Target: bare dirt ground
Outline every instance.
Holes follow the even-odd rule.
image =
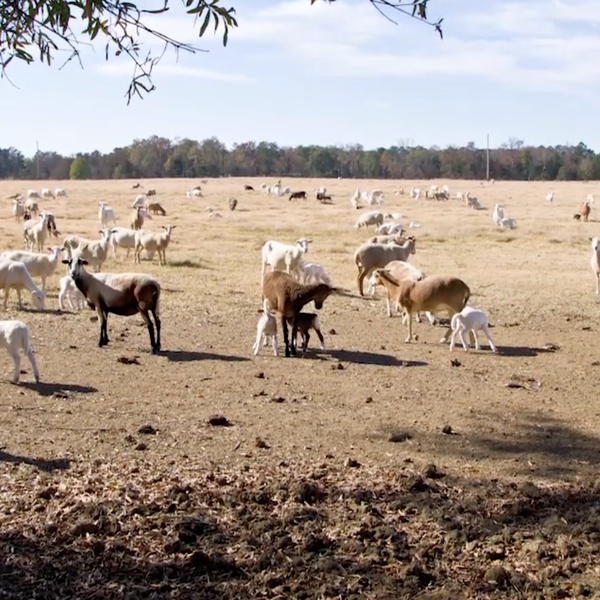
[[[283,180],[284,185],[309,192],[309,200],[293,202],[243,190],[245,182],[258,187],[262,180],[208,180],[204,198],[188,200],[184,193],[199,181],[145,180],[144,188],[155,188],[168,215],[149,222],[154,231],[167,222],[176,225],[164,268],[145,260],[138,266],[109,258],[103,271],[148,271],[162,281],[163,353],[150,356],[148,336],[140,318],[109,316],[109,346],[98,349],[98,324],[87,309],[78,314],[57,311],[58,274],[51,280],[46,312],[17,311],[14,291],[4,318],[19,318],[29,325],[43,383],[35,386],[25,358],[21,386],[9,384],[13,361],[4,353],[1,401],[0,597],[13,598],[255,598],[348,598],[571,597],[595,595],[599,589],[600,526],[596,480],[600,424],[596,382],[600,368],[599,316],[588,238],[600,233],[594,207],[589,224],[573,222],[572,214],[588,193],[600,192],[594,183],[537,184],[516,183]],[[452,355],[439,341],[443,328],[416,323],[419,341],[405,345],[406,330],[399,317],[387,318],[381,291],[375,299],[358,297],[353,252],[373,232],[353,228],[359,214],[348,201],[355,188],[385,190],[385,211],[404,213],[403,222],[417,221],[417,251],[410,261],[426,272],[459,275],[472,289],[472,304],[487,311],[501,355],[457,349]],[[306,259],[323,264],[343,293],[329,298],[319,314],[328,350],[313,350],[304,358],[273,357],[269,347],[251,357],[260,300],[260,247],[268,238],[291,242],[305,235],[313,240]],[[104,199],[117,213],[118,225],[128,226],[134,181],[87,182],[0,182],[0,196],[43,187],[66,187],[70,198],[39,203],[54,213],[61,233],[98,237],[97,202]],[[451,192],[471,190],[484,208],[473,212],[459,202],[414,201],[393,191],[449,183]],[[3,249],[22,248],[21,225],[14,222],[8,199],[1,220]],[[491,222],[495,201],[517,220],[517,230],[501,232]],[[334,197],[333,206],[318,205],[312,191],[323,184]],[[225,415],[231,426],[213,426],[207,422],[213,414]],[[223,219],[208,219],[207,205],[222,213]],[[240,201],[234,213],[226,206],[231,195]],[[552,206],[544,198],[552,187],[556,192]]]

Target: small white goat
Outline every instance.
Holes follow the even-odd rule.
[[[494,344],[489,333],[487,317],[483,311],[465,305],[462,311],[453,315],[451,319],[451,323],[452,335],[449,350],[453,351],[457,335],[458,335],[465,351],[468,351],[468,345],[465,340],[464,333],[471,333],[475,343],[475,349],[480,351],[480,347],[477,335],[477,331],[482,330],[489,343],[491,350],[497,353],[498,349]]]
[[[106,202],[99,202],[99,208],[98,217],[102,229],[109,227],[109,222],[113,222],[113,226],[116,226],[116,217],[113,209],[107,206]]]
[[[256,339],[253,348],[253,354],[256,356],[259,350],[261,338],[264,340],[264,345],[267,345],[270,338],[274,356],[277,356],[278,347],[277,336],[277,322],[274,314],[270,310],[269,304],[267,299],[264,299],[263,304],[263,313],[259,319],[257,325],[257,330]]]
[[[592,255],[590,263],[591,267],[594,272],[596,279],[596,295],[600,295],[600,238],[598,237],[590,238],[592,249]]]
[[[59,290],[58,301],[60,311],[64,310],[65,302],[69,304],[69,307],[73,310],[82,310],[87,304],[86,298],[79,290],[70,275],[65,275],[59,279]]]
[[[308,245],[312,240],[305,238],[301,238],[291,245],[272,240],[263,243],[262,253],[261,280],[264,276],[267,264],[274,270],[284,270],[289,274],[298,270],[298,265],[304,254],[308,252]]]
[[[4,321],[0,321],[0,346],[6,349],[13,359],[14,367],[12,382],[18,384],[20,377],[20,364],[21,362],[20,351],[23,350],[28,358],[32,368],[35,383],[39,383],[40,377],[38,368],[30,340],[30,334],[27,326],[24,322],[16,320],[8,320]]]
[[[496,225],[499,226],[501,221],[504,217],[504,212],[503,207],[499,204],[495,204],[493,215],[493,220]]]

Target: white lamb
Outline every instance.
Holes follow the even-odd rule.
[[[8,320],[4,321],[0,321],[0,346],[6,349],[13,359],[14,367],[12,382],[16,384],[20,381],[20,368],[21,360],[20,353],[21,349],[27,355],[33,371],[34,382],[39,384],[40,376],[34,353],[31,344],[29,331],[27,326],[24,322],[16,320]]]
[[[22,308],[21,290],[24,288],[31,292],[31,299],[36,309],[40,310],[44,309],[45,294],[36,286],[28,271],[26,266],[21,262],[4,259],[0,261],[0,288],[4,289],[4,308],[6,311],[10,289],[16,289],[18,297],[18,307]]]
[[[60,311],[64,310],[65,304],[67,302],[72,310],[82,310],[87,304],[86,298],[79,290],[70,275],[65,275],[59,279],[59,290],[58,301]]]
[[[499,226],[501,221],[504,217],[504,212],[503,207],[499,204],[495,204],[493,215],[493,220],[496,225]]]
[[[331,279],[322,265],[315,263],[306,263],[301,260],[298,265],[297,271],[299,274],[298,281],[303,284],[314,284],[325,283],[331,287],[332,285]]]
[[[596,295],[600,295],[600,237],[590,238],[592,249],[592,254],[590,264],[596,278]]]
[[[380,225],[376,228],[376,234],[385,234],[389,235],[403,232],[403,228],[401,223],[393,222],[387,222],[389,223],[384,223]]]
[[[312,240],[305,238],[301,238],[292,245],[286,244],[272,240],[265,242],[262,248],[262,256],[261,279],[265,278],[264,277],[266,266],[268,265],[274,270],[280,270],[285,271],[289,274],[298,270],[298,265],[304,254],[308,252],[308,245]]]
[[[270,310],[269,304],[267,298],[263,302],[263,313],[259,319],[257,325],[257,330],[256,339],[253,348],[253,354],[256,356],[259,350],[261,338],[264,340],[264,345],[267,345],[270,338],[274,356],[277,356],[278,347],[277,336],[277,322],[274,314]]]
[[[480,350],[480,347],[477,335],[477,331],[482,330],[489,343],[491,350],[497,353],[498,349],[494,344],[489,333],[487,317],[483,311],[475,309],[469,306],[465,306],[461,312],[454,314],[451,320],[451,325],[452,335],[449,350],[453,351],[457,335],[458,335],[465,351],[468,351],[468,345],[465,340],[464,333],[470,333],[474,340],[476,350]]]
[[[113,249],[113,258],[116,259],[116,247],[125,248],[127,251],[126,259],[128,259],[131,248],[135,250],[135,240],[136,230],[122,227],[117,227],[110,230]]]
[[[106,202],[99,202],[99,207],[98,218],[103,229],[108,227],[111,221],[115,227],[116,225],[116,218],[115,213],[113,209],[107,206]]]

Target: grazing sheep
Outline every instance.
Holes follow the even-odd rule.
[[[157,193],[155,189],[148,189],[146,193],[147,198],[148,197],[155,196],[157,195]]]
[[[355,225],[355,228],[359,228],[366,227],[373,225],[379,226],[383,224],[385,218],[390,216],[382,213],[378,211],[371,211],[364,213],[360,216]]]
[[[315,263],[305,263],[301,260],[298,264],[297,271],[298,275],[297,279],[300,283],[307,284],[325,283],[331,286],[332,284],[331,280],[322,265]]]
[[[253,354],[256,356],[259,350],[261,338],[264,340],[264,345],[267,345],[270,339],[274,356],[277,356],[278,349],[277,332],[277,324],[275,316],[270,310],[267,299],[264,299],[263,304],[263,313],[257,323],[257,328],[256,339],[253,348]]]
[[[409,236],[404,244],[400,245],[396,244],[374,244],[366,243],[360,246],[356,251],[354,255],[355,263],[358,269],[358,274],[357,278],[359,293],[363,297],[363,280],[375,269],[384,267],[390,262],[394,260],[399,260],[407,262],[410,255],[416,253],[416,240],[413,236]]]
[[[56,198],[63,197],[65,198],[68,197],[67,194],[66,190],[65,190],[62,188],[56,188],[54,193]]]
[[[106,202],[99,202],[99,206],[98,219],[99,219],[101,228],[107,228],[111,220],[114,226],[116,226],[116,218],[115,213],[113,209],[107,206]]]
[[[262,249],[262,255],[261,278],[264,278],[266,266],[268,265],[274,270],[285,270],[288,274],[298,269],[298,265],[304,254],[308,252],[308,245],[312,240],[305,238],[301,238],[291,245],[271,240],[264,243]]]
[[[292,192],[289,197],[288,200],[304,199],[304,200],[308,199],[305,191],[295,191],[297,192]]]
[[[474,307],[465,306],[460,313],[454,314],[451,319],[451,325],[452,335],[449,350],[453,351],[457,334],[465,351],[468,351],[468,345],[464,338],[464,333],[470,332],[474,340],[476,350],[480,350],[479,341],[477,335],[477,330],[482,330],[489,343],[492,352],[499,352],[494,344],[489,333],[487,317],[483,311],[472,308]]]
[[[508,217],[504,217],[499,221],[498,225],[501,230],[508,229],[513,230],[516,226],[516,221],[514,218]]]
[[[206,210],[204,211],[209,213],[208,217],[211,219],[220,218],[222,218],[222,214],[218,212],[214,211],[214,209],[210,206],[205,209]]]
[[[356,189],[353,195],[350,199],[350,202],[353,207],[358,210],[362,207],[360,202],[361,198],[361,193],[359,189]]]
[[[25,287],[31,294],[32,304],[39,310],[44,310],[45,295],[34,283],[25,265],[21,262],[5,259],[0,261],[0,288],[4,288],[4,309],[7,310],[7,303],[10,289],[16,289],[18,298],[18,307],[22,308],[21,290]]]
[[[288,357],[292,354],[296,354],[295,342],[296,332],[296,324],[294,323],[291,338],[288,334],[288,319],[294,319],[304,306],[313,300],[317,309],[321,309],[325,300],[334,290],[326,284],[304,285],[297,282],[288,274],[281,271],[272,271],[264,274],[262,286],[263,300],[267,300],[271,310],[281,315],[281,319],[285,348],[285,356]]]
[[[596,279],[596,295],[600,295],[600,237],[589,238],[592,246],[591,267],[594,272]]]
[[[467,204],[468,208],[475,210],[480,210],[481,206],[478,200],[478,198],[474,197],[471,197],[467,198]]]
[[[50,253],[39,253],[24,251],[7,251],[0,254],[0,260],[11,260],[21,262],[26,266],[31,277],[41,277],[41,288],[44,293],[46,292],[46,279],[54,273],[57,267],[59,254],[61,251],[61,247],[55,246],[48,249]]]
[[[431,276],[419,281],[413,281],[409,279],[399,282],[392,278],[387,270],[380,268],[375,271],[375,282],[384,286],[389,296],[407,312],[408,326],[408,336],[405,341],[407,343],[413,340],[412,327],[412,313],[428,311],[432,313],[446,310],[450,319],[464,308],[470,296],[470,289],[463,281],[455,277],[445,276]],[[446,343],[451,332],[450,328],[441,341]]]
[[[591,204],[589,200],[583,202],[579,209],[577,214],[580,216],[576,220],[583,220],[584,222],[588,222],[589,216],[591,212]],[[574,218],[575,219],[575,215]]]
[[[245,186],[244,184],[244,190],[247,191],[255,191],[254,187],[250,185],[246,184]]]
[[[37,191],[29,189],[27,193],[27,198],[30,199],[35,198],[40,199],[41,197],[39,193]]]
[[[40,376],[34,353],[31,345],[29,329],[24,322],[16,320],[0,321],[0,347],[5,348],[11,356],[14,362],[14,366],[12,382],[16,384],[20,381],[21,363],[20,353],[21,349],[27,356],[32,368],[35,383],[39,383]]]
[[[229,208],[232,212],[233,211],[236,209],[238,202],[236,198],[232,197],[229,200]]]
[[[30,215],[37,216],[40,214],[38,203],[28,198],[25,202],[24,206],[25,210],[26,211],[30,213]]]
[[[41,191],[41,197],[45,199],[55,199],[55,197],[54,193],[51,189],[45,188],[44,187]]]
[[[138,182],[136,183],[131,187],[134,189],[138,189],[142,187],[144,187]]]
[[[320,327],[317,313],[309,313],[301,312],[296,315],[295,319],[288,319],[288,324],[294,326],[295,324],[296,334],[295,343],[297,346],[297,334],[300,333],[302,338],[302,355],[306,353],[310,336],[310,330],[313,329],[316,333],[321,343],[320,347],[322,351],[325,351],[324,339]]]
[[[372,237],[367,241],[372,244],[385,244],[394,243],[400,245],[405,243],[406,239],[403,234],[407,233],[403,230],[399,232],[394,234],[378,235]]]
[[[150,203],[146,206],[146,210],[148,213],[155,214],[159,214],[162,216],[166,216],[167,213],[160,203],[156,202],[152,202],[154,203]]]
[[[376,228],[376,234],[384,234],[388,235],[402,233],[403,229],[401,223],[393,222],[387,222],[389,223],[384,223],[380,225]]]
[[[58,298],[59,308],[61,311],[65,309],[65,303],[68,303],[71,310],[82,310],[87,304],[86,298],[79,290],[70,275],[65,275],[59,279],[59,291]]]
[[[141,255],[142,249],[146,250],[149,254],[157,251],[159,265],[166,265],[166,250],[169,244],[172,231],[176,226],[170,224],[162,227],[165,231],[160,233],[144,230],[137,230],[135,238],[135,249],[134,262],[139,263],[141,259]]]
[[[160,339],[161,325],[159,311],[161,287],[157,280],[145,274],[135,273],[118,273],[110,274],[102,281],[85,270],[86,260],[75,257],[62,262],[68,265],[68,273],[74,281],[78,289],[86,298],[90,306],[96,309],[99,318],[100,328],[100,336],[98,345],[102,347],[109,342],[107,331],[107,318],[109,313],[125,316],[131,316],[140,312],[148,328],[152,353],[156,354],[160,351],[161,345]],[[156,329],[156,339],[154,326],[150,317],[150,313],[153,317]]]

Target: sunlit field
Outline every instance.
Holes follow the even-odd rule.
[[[203,477],[203,469],[271,476],[283,465],[303,465],[295,472],[307,474],[317,467],[347,470],[367,485],[385,472],[420,471],[431,462],[449,477],[466,480],[534,481],[541,487],[593,478],[598,466],[600,410],[597,394],[600,369],[600,312],[590,260],[590,237],[600,234],[598,214],[593,206],[589,224],[571,219],[586,195],[600,191],[595,183],[533,183],[453,181],[282,180],[283,184],[308,193],[308,200],[292,202],[258,192],[262,179],[210,179],[203,187],[204,198],[185,197],[197,180],[143,180],[144,189],[154,188],[167,216],[155,216],[148,227],[156,232],[165,224],[175,225],[164,268],[145,259],[137,266],[118,249],[116,262],[110,253],[103,271],[142,271],[156,276],[162,284],[162,354],[150,355],[148,335],[140,317],[108,316],[110,345],[98,349],[99,326],[91,310],[59,312],[57,296],[62,264],[48,286],[47,312],[35,312],[26,292],[26,310],[18,311],[13,290],[4,319],[21,319],[29,325],[43,383],[36,387],[25,358],[21,386],[11,385],[12,359],[0,351],[2,409],[0,422],[7,477],[15,476],[27,495],[30,473],[45,470],[35,461],[69,459],[71,468],[42,478],[96,477],[123,485],[133,464],[144,473],[178,473],[178,478]],[[500,355],[491,354],[482,337],[483,350],[465,353],[459,343],[453,354],[439,342],[444,325],[414,324],[419,340],[405,345],[406,329],[398,315],[388,319],[382,289],[374,299],[358,296],[353,251],[375,231],[353,227],[360,213],[348,202],[355,188],[385,190],[384,212],[403,213],[402,223],[416,222],[417,251],[409,260],[428,274],[458,275],[471,287],[471,304],[486,311]],[[254,359],[252,351],[261,300],[261,245],[270,239],[291,243],[303,236],[313,240],[305,260],[322,264],[342,293],[330,296],[319,314],[327,350],[321,353],[313,334],[307,356],[284,359],[282,332],[278,358],[265,346]],[[61,235],[99,238],[98,201],[106,201],[116,212],[118,225],[128,227],[135,195],[134,181],[2,182],[0,196],[45,187],[65,187],[69,198],[40,202],[40,207],[54,213]],[[453,194],[469,190],[481,202],[482,210],[470,210],[460,201],[411,200],[409,189],[447,183]],[[15,223],[8,199],[2,214],[2,250],[22,248],[22,224]],[[495,202],[518,223],[513,231],[499,231],[491,219]],[[323,185],[333,197],[333,205],[318,204],[313,191]],[[212,427],[207,420],[217,413],[229,419],[230,427]],[[147,423],[157,431],[152,435],[137,433]],[[227,208],[230,196],[239,199],[236,211]],[[556,191],[552,205],[544,199],[551,188]],[[208,206],[223,216],[209,219]],[[244,191],[244,184],[254,185],[256,192]],[[34,477],[36,490],[45,483]]]

